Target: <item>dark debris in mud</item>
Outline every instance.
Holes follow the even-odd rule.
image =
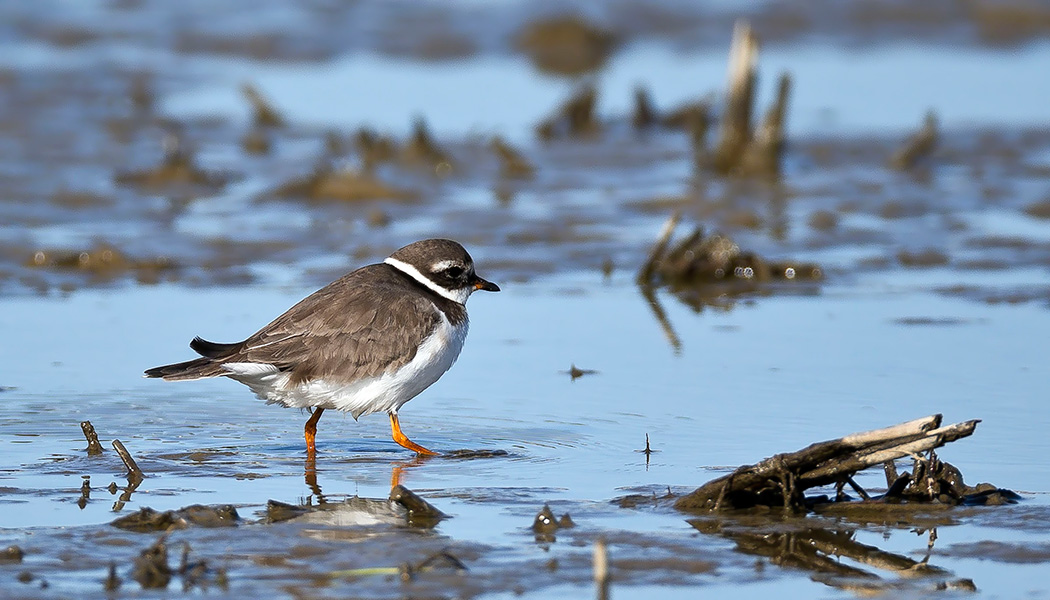
[[[24,557],[24,552],[18,545],[12,545],[0,550],[0,563],[21,563]]]
[[[390,500],[406,511],[406,522],[409,526],[431,528],[442,520],[449,517],[417,494],[402,485],[395,485],[391,491]]]
[[[186,592],[194,588],[199,588],[205,592],[212,584],[222,590],[228,587],[227,576],[224,568],[211,569],[205,559],[191,559],[191,546],[187,543],[183,543],[179,566],[173,568],[169,564],[169,534],[164,534],[158,540],[135,557],[129,576],[144,589],[166,589],[174,577],[180,577],[182,581],[182,591]],[[117,590],[122,583],[115,565],[111,564],[109,573],[103,585],[104,589],[111,592]]]
[[[561,372],[570,375],[571,382],[585,376],[597,374],[600,372],[593,369],[583,369],[578,367],[573,363],[568,370]]]
[[[193,526],[204,527],[231,527],[237,525],[240,518],[235,508],[230,505],[207,506],[203,505],[192,505],[177,510],[157,511],[146,506],[134,513],[117,518],[111,524],[115,527],[129,531],[142,532],[156,531],[160,532]]]
[[[603,65],[618,45],[618,41],[613,32],[591,23],[578,16],[561,16],[534,21],[525,26],[516,39],[516,44],[519,49],[528,55],[538,69],[560,75],[576,75],[596,70]]]
[[[356,202],[374,200],[389,200],[404,201],[413,199],[418,195],[410,190],[401,189],[386,183],[370,174],[347,169],[336,168],[326,164],[320,166],[308,176],[292,179],[281,184],[270,193],[277,198],[303,198],[317,200],[330,200],[348,202]]]
[[[720,234],[706,234],[701,226],[696,226],[691,234],[672,245],[671,241],[680,217],[676,212],[665,224],[647,259],[636,276],[636,280],[671,340],[673,346],[678,347],[677,339],[653,292],[656,287],[666,286],[680,299],[698,310],[709,305],[715,306],[725,304],[728,298],[742,297],[795,287],[817,284],[823,280],[824,272],[818,265],[803,262],[767,260],[756,253],[743,250],[727,236]]]
[[[160,164],[154,167],[136,171],[118,172],[115,176],[115,182],[122,185],[136,186],[145,190],[153,192],[207,194],[217,193],[228,183],[238,178],[232,174],[207,171],[198,166],[193,150],[187,147],[187,143],[179,133],[168,133],[164,138],[164,155]]]
[[[441,457],[449,459],[458,459],[462,460],[475,459],[498,458],[510,456],[510,453],[505,450],[499,449],[460,449],[442,452]]]
[[[537,542],[546,543],[553,543],[556,539],[555,535],[559,530],[574,528],[575,524],[571,517],[568,513],[563,514],[560,518],[556,517],[549,505],[545,505],[535,517],[531,528],[534,534]]]
[[[90,274],[94,278],[98,280],[115,279],[130,272],[142,283],[156,282],[178,267],[168,257],[160,257],[152,259],[137,259],[129,257],[118,249],[108,244],[100,243],[92,247],[80,251],[44,250],[35,250],[25,265],[34,268],[60,270],[74,270]]]
[[[553,114],[536,125],[536,134],[541,140],[548,141],[567,138],[583,138],[596,136],[601,132],[602,126],[595,113],[595,108],[597,101],[597,90],[594,85],[589,83],[582,85],[566,100],[554,110]]]

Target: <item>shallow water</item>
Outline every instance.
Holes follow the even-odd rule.
[[[940,527],[932,563],[975,581],[990,596],[1021,592],[1018,581],[1040,572],[1042,562],[1004,567],[951,553],[960,544],[989,540],[1030,544],[1050,543],[1050,529],[1023,534],[1019,529],[982,525],[985,513],[1029,511],[1047,507],[1048,466],[1036,458],[1050,451],[1041,429],[1041,338],[1030,333],[1050,326],[1050,313],[1037,305],[995,306],[913,290],[857,291],[831,286],[815,297],[776,297],[697,314],[667,294],[658,296],[682,344],[676,353],[643,298],[623,276],[608,282],[582,272],[524,285],[506,285],[503,293],[471,299],[472,331],[460,361],[442,380],[402,410],[402,425],[415,440],[434,449],[502,449],[510,456],[461,461],[441,458],[419,461],[390,441],[385,418],[328,416],[320,422],[316,482],[329,502],[350,495],[385,498],[395,467],[403,472],[399,480],[453,516],[436,529],[450,541],[490,548],[481,563],[514,563],[534,555],[524,543],[532,516],[544,502],[572,514],[578,525],[567,535],[581,543],[595,534],[655,536],[653,544],[684,543],[696,559],[720,556],[718,538],[694,538],[684,517],[668,510],[618,510],[607,501],[635,490],[691,489],[730,467],[827,438],[943,411],[948,422],[982,418],[977,434],[941,450],[942,458],[961,467],[969,483],[988,481],[1023,492],[1022,505],[962,513],[953,525]],[[3,299],[0,319],[9,336],[0,360],[7,365],[0,442],[4,446],[2,543],[27,545],[47,557],[60,528],[100,524],[144,506],[164,511],[196,503],[235,505],[243,517],[262,509],[268,499],[294,503],[317,492],[304,481],[303,414],[264,404],[230,380],[169,383],[137,378],[142,368],[188,356],[184,345],[191,334],[238,340],[306,292],[260,288],[196,290],[164,286],[114,291],[85,291],[66,297]],[[98,459],[84,456],[79,421],[91,419],[104,443],[120,437],[148,476],[117,513],[116,496],[102,489],[114,480],[123,488],[122,466],[111,450]],[[925,550],[926,538],[891,529],[859,535],[859,541],[907,556]],[[719,565],[720,577],[692,575],[665,591],[687,594],[694,584],[717,587],[751,579],[751,567],[730,561]],[[83,476],[91,476],[92,497],[83,509],[76,504]],[[619,551],[621,560],[649,555],[625,539]],[[599,372],[572,380],[566,372],[572,364]],[[59,590],[76,582],[56,573],[45,575]],[[661,573],[657,567],[625,580],[639,584]],[[643,598],[648,588],[629,586],[616,594]],[[880,488],[881,473],[861,477],[862,485]],[[555,588],[541,595],[574,596],[579,588]],[[647,433],[655,450],[648,465],[642,452]],[[213,544],[187,532],[194,548]],[[231,577],[236,585],[239,562],[230,560]],[[877,287],[879,281],[861,282],[860,289]],[[570,541],[571,554],[587,553]],[[791,571],[767,576],[792,579]]]

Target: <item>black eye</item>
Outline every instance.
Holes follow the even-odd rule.
[[[449,278],[454,279],[458,279],[463,275],[464,271],[463,267],[456,266],[452,266],[445,269],[445,273]]]

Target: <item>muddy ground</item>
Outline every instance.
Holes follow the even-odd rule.
[[[238,4],[131,2],[57,7],[39,3],[5,7],[0,82],[0,308],[4,315],[0,484],[0,548],[0,597],[42,597],[178,595],[178,591],[235,597],[572,597],[592,593],[592,549],[601,537],[610,548],[613,596],[694,595],[698,586],[737,596],[971,593],[1047,596],[1047,586],[1030,578],[1050,559],[1040,392],[1045,390],[1045,334],[1050,331],[1050,114],[1023,100],[1046,89],[1033,75],[988,76],[1046,58],[1050,14],[1038,3],[824,3],[713,7],[511,3],[456,7],[394,3],[268,3],[249,14]],[[192,335],[244,336],[313,289],[414,239],[437,236],[460,239],[504,294],[471,301],[475,329],[463,358],[437,389],[409,405],[412,427],[444,450],[482,451],[462,457],[415,460],[391,446],[383,423],[334,418],[317,464],[304,462],[300,414],[261,405],[231,384],[172,388],[137,381],[142,369],[177,359]],[[1023,492],[1022,504],[1003,507],[937,509],[873,522],[826,515],[683,515],[669,500],[736,466],[822,439],[953,409],[986,421],[956,461],[966,474]],[[719,138],[716,123],[702,137],[676,126],[636,127],[633,84],[651,85],[661,116],[685,102],[705,101],[718,120],[730,30],[738,16],[750,18],[761,41],[759,106],[764,111],[777,66],[797,56],[859,54],[857,71],[872,63],[870,87],[821,102],[802,64],[779,176],[718,175],[705,158]],[[819,265],[819,278],[690,286],[639,293],[632,283],[663,223],[677,210],[680,239],[699,226],[768,259]],[[916,87],[892,76],[926,55],[959,55],[943,64],[988,93],[963,99],[933,89],[925,107],[862,120]],[[575,134],[544,135],[533,128],[585,82],[598,84],[595,118]],[[201,504],[206,521],[168,514],[169,532],[121,529],[110,522],[148,507],[164,512]],[[386,500],[392,480],[406,485],[451,518],[407,523],[402,507]],[[903,167],[892,158],[921,125],[926,109],[941,115],[934,149]],[[108,443],[119,436],[147,476],[135,487]],[[532,521],[546,503],[576,526],[536,533]],[[97,425],[106,453],[87,457],[78,424],[88,419]],[[686,56],[719,64],[717,77],[677,74]],[[243,86],[252,84],[275,114],[253,105]],[[648,432],[659,452],[641,453]],[[1028,77],[1033,88],[1003,89]],[[563,13],[575,19],[539,25]]]

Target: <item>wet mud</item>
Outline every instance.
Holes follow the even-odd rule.
[[[1044,312],[1050,304],[1050,136],[1044,122],[974,123],[942,116],[936,97],[926,113],[896,115],[893,130],[793,129],[789,107],[816,84],[763,66],[764,57],[813,43],[873,51],[904,42],[994,52],[1036,48],[1050,30],[1050,15],[1040,3],[757,3],[746,6],[512,3],[463,7],[386,2],[271,4],[247,18],[236,2],[185,6],[169,29],[156,29],[171,7],[147,0],[60,12],[32,2],[6,8],[10,53],[0,64],[0,301],[25,348],[53,342],[53,357],[39,361],[0,371],[0,391],[12,410],[0,415],[0,432],[10,455],[0,472],[0,595],[22,597],[212,594],[234,597],[542,597],[692,595],[699,589],[918,596],[983,592],[1011,595],[1010,567],[1048,562],[1046,493],[996,476],[996,486],[954,489],[952,472],[929,477],[953,501],[916,507],[885,502],[846,509],[811,501],[809,516],[764,505],[716,514],[684,515],[673,507],[693,489],[733,471],[715,462],[731,449],[746,457],[790,434],[825,392],[812,380],[750,415],[752,431],[718,438],[740,423],[719,422],[719,413],[743,394],[733,388],[696,409],[711,380],[747,381],[781,372],[753,347],[726,362],[750,324],[725,315],[781,300],[777,326],[798,319],[798,301],[881,299],[873,288],[931,295],[950,304],[903,304],[884,314],[864,306],[894,335],[942,334],[996,347],[994,307]],[[414,239],[438,234],[465,242],[489,278],[522,290],[519,326],[544,333],[540,343],[508,327],[474,359],[500,371],[461,381],[427,417],[446,451],[435,459],[407,458],[366,424],[347,423],[346,440],[332,440],[316,462],[303,461],[290,415],[208,387],[179,396],[122,382],[92,390],[92,377],[143,358],[118,336],[146,328],[163,337],[173,316],[191,311],[214,327],[257,310],[203,294],[211,290],[311,290]],[[397,116],[396,130],[342,114],[306,121],[295,89],[266,84],[282,69],[325,65],[358,55],[389,57],[439,70],[492,62],[539,75],[519,97],[483,80],[461,97],[536,116],[504,129],[448,127],[427,104]],[[735,100],[725,79],[695,79],[681,102],[659,97],[642,69],[627,84],[608,73],[655,42],[681,52],[725,52],[740,17],[747,17],[760,55],[736,80],[746,93]],[[71,364],[105,350],[123,358],[76,373],[55,393],[39,392],[70,350],[52,328],[83,336]],[[664,363],[609,359],[594,349],[642,341],[655,331]],[[178,109],[178,101],[222,88],[234,98],[220,113]],[[353,97],[393,94],[374,73],[355,76],[343,112],[358,110]],[[1002,379],[1032,376],[1028,364],[979,381],[990,399],[979,405],[994,418]],[[81,309],[78,317],[39,325],[34,307],[66,299]],[[556,328],[536,326],[577,296],[595,303]],[[841,350],[824,341],[810,372],[834,372]],[[925,369],[945,380],[964,376],[910,363],[880,372],[887,380]],[[101,324],[90,317],[106,297],[134,297]],[[862,414],[883,407],[849,382],[855,371],[840,371]],[[590,319],[610,329],[628,320],[645,324],[606,338],[579,325]],[[632,317],[601,299],[626,287],[637,306]],[[674,376],[713,365],[737,370],[684,384]],[[926,491],[867,480],[866,489],[889,496]],[[1007,465],[1006,473],[1041,476],[1030,456]],[[522,346],[532,353],[511,368],[481,358],[512,355]],[[794,330],[795,339],[825,336],[835,322]],[[952,402],[937,387],[907,402]],[[577,395],[547,397],[546,376]],[[1023,440],[1036,445],[1042,434],[1019,418]],[[658,408],[677,393],[690,408]],[[840,304],[821,316],[831,322],[849,311]],[[781,390],[782,379],[760,379],[759,387]],[[498,388],[496,409],[478,399]],[[810,439],[831,433],[831,416]]]

